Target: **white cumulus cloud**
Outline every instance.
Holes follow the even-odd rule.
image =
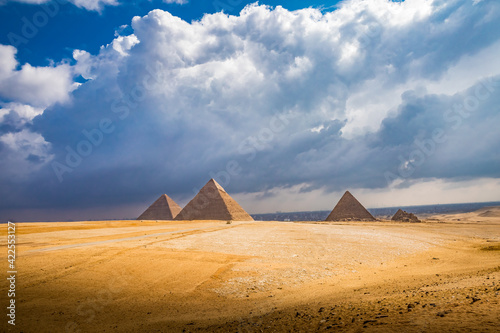
[[[29,64],[24,64],[18,69],[19,65],[15,58],[16,50],[13,46],[0,45],[0,64],[2,64],[0,71],[0,98],[16,101],[38,107],[44,107],[59,102],[65,102],[69,100],[70,93],[75,87],[72,70],[68,64],[59,64],[54,66],[40,67],[34,67]]]

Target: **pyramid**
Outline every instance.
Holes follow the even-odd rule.
[[[177,216],[174,220],[218,220],[249,221],[253,221],[252,217],[233,199],[226,192],[214,179],[210,179],[207,183],[199,192],[184,208]]]
[[[335,207],[326,219],[325,221],[348,221],[352,220],[363,221],[374,221],[376,220],[363,206],[349,191],[346,191]]]
[[[144,212],[136,220],[172,220],[178,215],[181,210],[180,206],[168,196],[165,194],[163,194]]]
[[[420,222],[420,221],[417,216],[412,213],[409,213],[401,209],[399,209],[392,218],[391,220],[395,221],[410,222]]]

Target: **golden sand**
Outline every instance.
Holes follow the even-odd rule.
[[[345,331],[464,332],[468,331],[497,332],[500,324],[500,218],[487,211],[457,215],[436,216],[421,223],[372,222],[304,223],[270,222],[170,221],[115,221],[48,223],[17,223],[17,313],[15,329],[9,328],[5,319],[1,327],[14,332],[218,332]],[[3,246],[6,239],[6,226],[0,233]],[[6,252],[1,257],[6,272]]]

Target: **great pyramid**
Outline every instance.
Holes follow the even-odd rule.
[[[253,221],[253,219],[235,200],[231,198],[221,186],[212,178],[184,208],[177,216],[174,220],[212,220]]]
[[[391,220],[395,221],[410,222],[420,222],[420,221],[417,216],[412,213],[409,213],[401,209],[399,209],[392,218]]]
[[[346,191],[342,197],[329,215],[325,221],[348,221],[352,220],[361,221],[374,221],[376,220],[363,206],[349,191]]]
[[[172,220],[178,215],[181,210],[180,206],[173,200],[165,194],[163,194],[144,212],[136,220]]]

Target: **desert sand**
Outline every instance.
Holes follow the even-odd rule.
[[[17,223],[17,326],[13,329],[2,322],[5,331],[21,332],[310,332],[314,331],[367,332],[375,331],[434,332],[498,332],[500,325],[500,209],[492,208],[473,213],[426,217],[422,223],[372,222],[344,222],[310,223],[276,222],[166,221],[99,221],[55,223]],[[2,246],[6,245],[6,227],[1,230]],[[5,251],[2,255],[3,270],[7,271],[7,259]]]

